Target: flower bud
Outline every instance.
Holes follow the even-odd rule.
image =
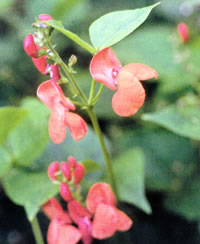
[[[62,182],[60,186],[60,193],[63,199],[67,202],[73,200],[73,197],[71,191],[69,187],[66,183]]]
[[[47,56],[43,56],[39,58],[32,58],[32,60],[35,66],[38,70],[40,72],[44,75],[46,75],[50,72],[48,71],[49,69],[49,64],[47,62]]]
[[[69,167],[73,169],[75,168],[77,164],[77,159],[76,161],[75,157],[71,156],[69,156],[67,160]]]
[[[61,162],[61,170],[64,176],[67,180],[68,181],[72,180],[71,179],[71,171],[69,166],[68,163],[64,162]]]
[[[29,34],[25,37],[24,42],[24,49],[28,56],[35,58],[38,56],[38,52],[37,47],[34,41],[34,38],[32,34]]]
[[[55,82],[59,81],[61,77],[60,74],[59,68],[57,64],[55,65],[51,65],[50,68],[50,76],[51,80]]]
[[[69,60],[68,64],[70,68],[71,67],[77,63],[77,58],[73,53],[69,59]]]
[[[39,20],[42,21],[44,21],[53,20],[53,19],[50,15],[46,14],[40,14],[39,16]]]
[[[48,175],[51,180],[52,181],[56,181],[56,174],[55,176],[56,172],[60,171],[59,170],[59,166],[60,168],[59,164],[60,163],[56,161],[54,162],[53,162],[49,165],[48,170]]]
[[[189,31],[188,26],[184,23],[182,22],[178,24],[177,29],[179,36],[183,43],[186,43],[189,39]]]
[[[74,184],[78,184],[83,178],[85,174],[85,169],[83,165],[84,164],[78,163],[75,168],[73,172],[74,182]]]

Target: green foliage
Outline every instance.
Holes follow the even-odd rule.
[[[179,135],[190,138],[196,140],[200,140],[200,120],[199,105],[197,104],[191,105],[187,105],[183,104],[185,105],[174,105],[164,109],[165,110],[157,112],[149,113],[145,114],[142,116],[143,120],[155,123]]]
[[[2,107],[4,108],[0,108],[0,144],[6,143],[5,142],[9,134],[27,115],[28,111],[25,109],[16,108],[12,107]]]
[[[103,48],[111,46],[115,44],[124,38],[132,32],[142,24],[146,19],[150,13],[153,8],[158,5],[158,3],[151,6],[139,9],[131,10],[118,11],[109,13],[101,17],[92,23],[89,29],[90,38],[93,45],[97,50],[103,49]]]
[[[16,165],[28,165],[34,161],[44,150],[49,140],[48,129],[49,110],[42,104],[39,100],[31,98],[26,98],[23,102],[21,107],[28,110],[29,112],[28,116],[24,120],[24,121],[17,126],[9,135],[7,142],[7,144],[15,160]]]
[[[16,168],[13,168],[6,177],[3,178],[3,185],[7,194],[14,203],[24,206],[29,220],[31,222],[39,210],[42,204],[44,204],[47,200],[55,195],[58,191],[58,185],[53,185],[51,181],[48,178],[46,172],[39,172],[20,167]]]
[[[2,147],[0,147],[0,160],[1,158],[0,163],[0,178],[4,175],[9,172],[9,171],[12,167],[12,159],[10,154]]]
[[[151,208],[145,196],[144,175],[144,157],[142,151],[139,149],[135,148],[133,149],[121,154],[121,155],[113,160],[113,164],[114,172],[115,177],[120,200],[129,203],[133,204],[142,210],[147,213],[151,213]]]

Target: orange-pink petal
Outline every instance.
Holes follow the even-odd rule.
[[[65,119],[65,124],[69,129],[72,136],[75,141],[81,140],[81,139],[85,137],[88,128],[86,123],[83,119],[82,117],[75,113],[70,112],[66,112]]]
[[[132,115],[136,113],[143,104],[145,99],[145,91],[138,79],[131,74],[130,72],[120,72],[118,76],[118,90],[114,95],[112,99],[112,106],[114,111],[117,115],[127,117]]]
[[[71,222],[71,220],[69,216],[66,211],[64,211],[62,207],[58,201],[54,198],[52,198],[42,206],[42,209],[45,214],[49,219],[54,220],[52,219],[57,219],[63,224],[70,224]]]
[[[60,144],[65,139],[66,133],[65,116],[65,107],[60,103],[56,103],[58,104],[54,104],[50,117],[49,124],[49,135],[52,141],[56,144]]]
[[[65,106],[68,102],[72,103],[64,96],[64,94],[60,86],[54,82],[53,82],[50,80],[49,80],[42,83],[41,83],[37,90],[37,95],[40,100],[50,109],[52,110],[55,104],[55,103],[62,102]]]
[[[53,220],[52,220],[49,226],[47,236],[48,244],[75,244],[79,242],[81,238],[81,234],[79,230],[75,227],[71,225],[64,225],[60,224],[59,220],[55,219]]]
[[[95,213],[97,206],[102,203],[109,205],[114,206],[116,205],[116,198],[111,188],[108,184],[102,182],[98,182],[91,187],[88,194],[87,199],[86,201],[88,210],[92,213]]]
[[[38,58],[32,58],[32,60],[35,66],[38,70],[40,72],[44,75],[46,75],[50,72],[48,71],[49,67],[49,64],[47,62],[47,58],[48,58],[46,55]]]
[[[90,72],[93,79],[104,84],[105,85],[109,88],[113,90],[116,90],[116,82],[117,76],[122,66],[121,66],[120,62],[117,58],[115,54],[112,49],[113,48],[105,48],[100,51],[95,55],[93,57],[90,64]]]
[[[118,231],[126,231],[130,229],[133,223],[131,219],[122,211],[116,208],[116,213],[117,211],[118,217],[117,225],[116,227]]]
[[[102,203],[97,206],[93,222],[92,227],[92,236],[97,239],[104,239],[112,236],[117,230],[118,214],[115,209],[115,207],[105,204]]]
[[[82,240],[83,244],[91,244],[92,242],[92,238],[91,234],[92,224],[91,219],[86,216],[84,217],[82,217],[79,221],[78,226],[80,231],[82,235]]]
[[[157,79],[158,77],[158,75],[156,71],[148,66],[143,64],[137,63],[133,63],[123,66],[123,68],[121,70],[121,72],[129,72],[133,74],[137,79],[141,81],[146,80],[152,79],[153,78]]]

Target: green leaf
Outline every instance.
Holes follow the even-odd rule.
[[[147,188],[154,191],[175,192],[179,191],[183,185],[185,180],[189,177],[191,177],[192,173],[195,169],[196,155],[193,143],[189,139],[179,136],[164,129],[160,128],[155,128],[147,127],[145,128],[136,129],[132,130],[123,128],[121,130],[115,132],[116,137],[114,141],[116,145],[115,146],[117,152],[120,153],[126,152],[127,150],[131,150],[136,147],[141,149],[143,152],[145,160],[145,181]]]
[[[8,152],[4,149],[5,148],[0,147],[0,177],[1,177],[7,173],[8,173],[8,172],[12,167],[12,159]]]
[[[150,13],[153,8],[159,4],[160,3],[156,3],[156,4],[143,8],[139,9],[118,11],[109,13],[101,17],[92,23],[89,29],[89,33],[91,41],[93,45],[96,49],[103,49],[103,48],[111,46],[118,42],[124,38],[132,32],[144,22]]]
[[[168,107],[162,111],[158,112],[151,113],[147,113],[142,116],[142,119],[146,121],[152,122],[161,126],[179,135],[193,139],[198,140],[200,140],[200,117],[199,106],[197,105],[173,105],[169,107]]]
[[[16,127],[9,135],[7,143],[9,147],[9,149],[12,153],[13,157],[15,160],[17,165],[28,165],[38,157],[42,153],[46,146],[49,140],[48,129],[49,111],[39,100],[32,98],[28,98],[23,101],[22,107],[29,111],[29,115],[25,118],[23,122]]]
[[[96,161],[88,159],[84,159],[86,160],[81,161],[85,168],[86,172],[87,173],[91,173],[97,171],[102,170],[102,168]]]
[[[164,204],[166,208],[175,213],[183,216],[189,220],[191,221],[200,220],[200,213],[199,209],[200,203],[200,178],[199,176],[195,178],[194,177],[190,178],[185,184],[185,185],[182,189],[182,191],[178,192],[179,193],[169,195],[165,200]]]
[[[113,165],[114,173],[117,185],[120,200],[136,205],[137,207],[141,209],[148,214],[151,213],[151,208],[145,196],[144,175],[144,157],[142,152],[140,149],[134,148],[136,149],[130,150],[122,154],[114,160]]]
[[[3,178],[3,185],[6,192],[10,199],[15,203],[24,206],[29,220],[31,222],[39,210],[41,205],[45,203],[49,199],[54,196],[60,191],[58,185],[54,185],[49,179],[46,172],[37,172],[33,171],[23,168],[17,167],[19,168],[12,169],[8,176]]]
[[[3,144],[6,140],[10,132],[23,120],[28,113],[29,112],[25,109],[23,109],[12,107],[2,107],[4,108],[0,108],[0,144]]]

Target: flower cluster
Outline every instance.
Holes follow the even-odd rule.
[[[105,48],[98,52],[92,59],[90,65],[90,72],[93,79],[103,84],[112,90],[117,90],[112,99],[112,105],[114,112],[120,116],[126,117],[135,114],[138,110],[143,104],[145,99],[145,92],[142,86],[140,81],[146,80],[158,77],[155,70],[143,64],[135,63],[128,64],[123,67],[120,63],[112,49],[113,48]]]
[[[51,110],[51,114],[49,122],[49,133],[50,137],[54,143],[58,144],[62,142],[65,138],[66,134],[66,126],[70,131],[74,140],[80,140],[86,135],[87,131],[87,125],[85,121],[77,114],[73,112],[76,108],[74,104],[67,98],[65,96],[62,89],[58,83],[61,77],[59,68],[58,64],[48,64],[49,60],[52,60],[50,51],[45,47],[46,40],[45,33],[40,30],[46,30],[48,35],[49,28],[42,22],[45,21],[52,20],[51,16],[44,14],[39,16],[39,24],[37,24],[35,35],[29,34],[25,37],[24,44],[24,48],[27,54],[31,57],[34,64],[37,69],[44,75],[50,74],[50,80],[45,81],[38,87],[37,91],[37,95],[40,100]]]
[[[74,157],[70,156],[66,162],[62,162],[61,165],[57,162],[53,162],[49,167],[48,172],[50,178],[53,182],[57,180],[61,177],[60,190],[61,197],[67,202],[67,210],[64,210],[58,201],[54,198],[51,199],[43,205],[43,211],[50,218],[50,223],[47,236],[48,244],[77,244],[81,239],[84,244],[88,244],[92,243],[93,238],[100,239],[108,238],[115,234],[116,231],[127,231],[132,225],[132,220],[123,212],[116,207],[116,198],[109,185],[102,182],[98,182],[91,187],[88,193],[86,201],[86,208],[75,197],[77,192],[72,192],[69,185],[74,186],[75,190],[79,189],[79,185],[78,185],[84,176],[84,168],[82,164],[77,162]],[[62,178],[60,173],[60,172],[62,173]]]
[[[183,22],[180,22],[177,27],[177,30],[180,38],[183,43],[184,43],[188,42],[190,34],[189,36],[189,29],[187,25]]]

